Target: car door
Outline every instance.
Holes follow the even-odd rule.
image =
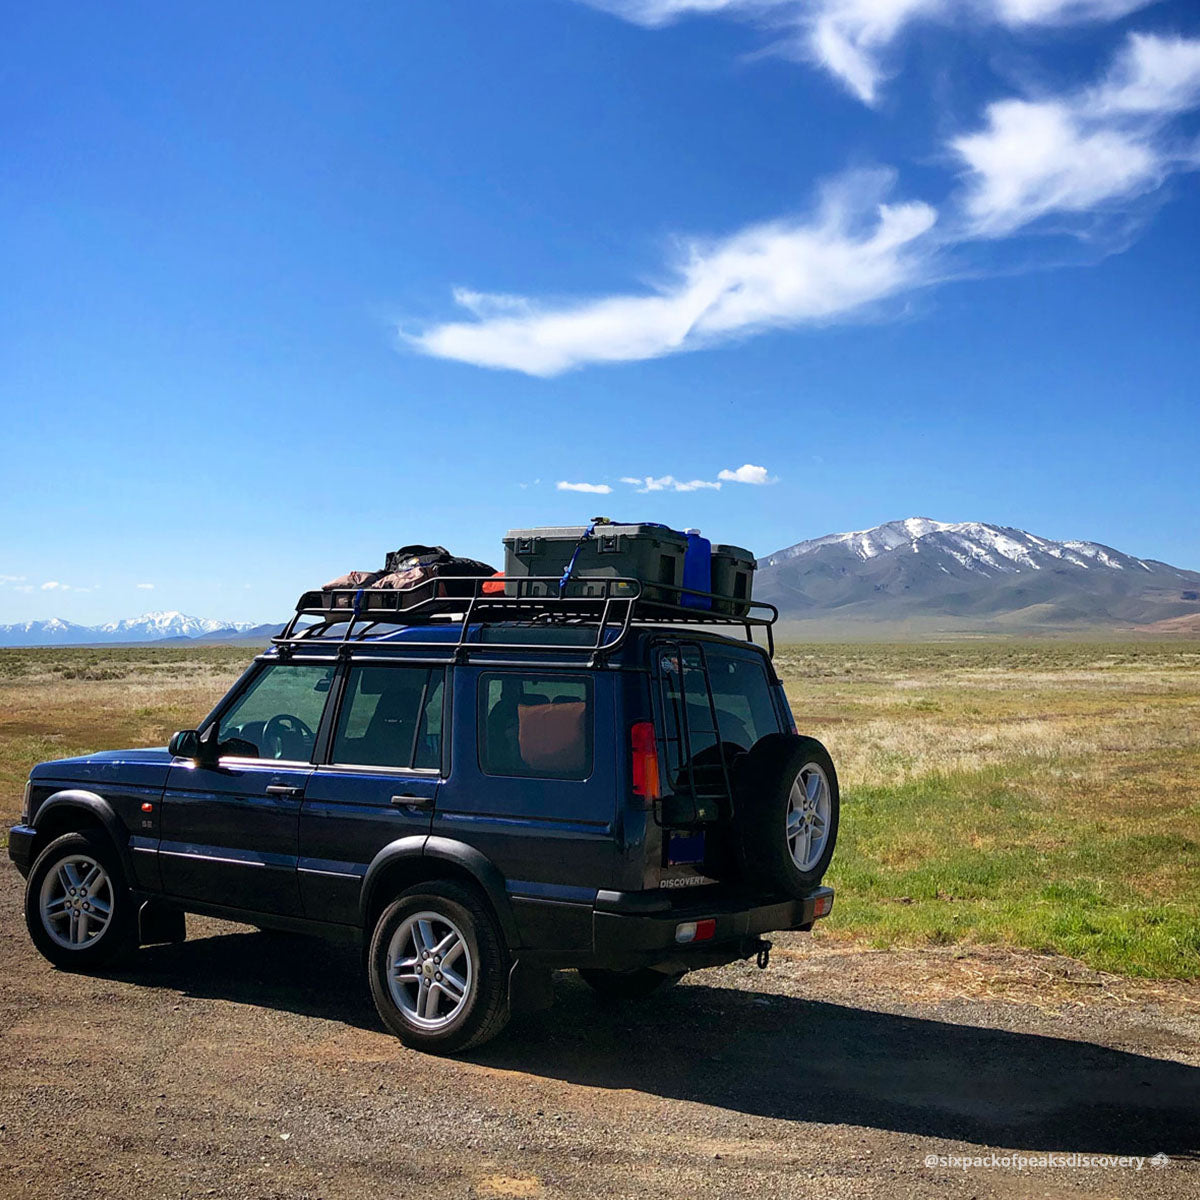
[[[598,889],[612,885],[618,761],[612,747],[614,699],[611,675],[555,669],[480,669],[461,667],[454,672],[453,721],[457,748],[452,771],[439,794],[432,835],[468,843],[489,858],[503,874],[523,936],[537,943],[542,919],[550,920],[575,948],[586,949],[591,940],[591,907]]]
[[[446,668],[351,663],[346,671],[325,762],[314,770],[307,786],[300,819],[299,883],[305,914],[319,920],[355,925],[359,918],[359,897],[367,867],[382,847],[405,837],[422,838],[428,834],[443,769],[443,727]]]
[[[243,911],[295,915],[301,912],[297,867],[301,801],[312,770],[312,757],[335,670],[334,665],[272,661],[250,676],[218,716],[218,761],[213,767],[182,759],[173,760],[162,802],[159,859],[165,894]]]

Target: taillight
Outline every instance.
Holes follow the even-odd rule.
[[[631,732],[632,787],[635,794],[649,800],[654,800],[660,797],[660,784],[656,732],[652,722],[644,721],[632,724]]]

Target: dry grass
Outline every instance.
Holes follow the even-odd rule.
[[[776,659],[801,729],[827,742],[838,765],[843,788],[843,826],[831,876],[840,898],[823,936],[864,939],[876,945],[1005,944],[1075,956],[1096,969],[1132,976],[1189,978],[1200,970],[1200,642],[1070,645],[1045,641],[924,645],[782,646]],[[213,647],[0,652],[0,818],[15,819],[27,770],[36,761],[108,747],[163,744],[174,729],[195,725],[247,665],[252,649]]]
[[[0,817],[9,824],[18,814],[22,789],[30,767],[38,761],[80,754],[99,749],[164,744],[174,730],[193,726],[212,708],[253,657],[253,649],[223,647],[30,650],[0,650]]]

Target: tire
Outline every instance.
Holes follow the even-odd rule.
[[[91,830],[66,834],[52,841],[36,859],[26,883],[25,918],[31,939],[41,954],[59,968],[78,971],[96,970],[133,951],[137,942],[137,912],[118,852],[108,836]],[[104,905],[109,906],[106,920],[101,913]]]
[[[840,798],[836,770],[826,748],[817,740],[792,734],[771,734],[761,739],[739,765],[735,821],[744,878],[762,880],[768,887],[797,899],[806,895],[822,880],[833,854],[838,830]]]
[[[383,1023],[408,1046],[431,1053],[451,1054],[477,1046],[497,1035],[509,1021],[508,978],[511,960],[503,935],[487,900],[472,888],[450,881],[433,881],[411,887],[385,908],[377,920],[368,952],[368,974],[371,993]],[[433,952],[446,945],[449,962]]]
[[[643,999],[666,986],[676,983],[682,976],[678,974],[670,974],[648,968],[638,968],[621,971],[604,969],[580,968],[579,974],[598,996],[607,1001],[626,1001]]]

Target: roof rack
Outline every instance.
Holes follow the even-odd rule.
[[[623,645],[634,627],[704,625],[743,628],[747,642],[754,643],[754,629],[766,629],[767,652],[774,657],[773,627],[779,611],[769,603],[739,599],[666,584],[645,585],[629,577],[574,577],[564,584],[559,576],[438,577],[407,589],[348,588],[305,592],[299,599],[294,616],[272,642],[283,655],[300,646],[329,651],[328,655],[304,655],[332,661],[366,644],[383,653],[379,661],[394,661],[407,652],[419,652],[422,663],[457,663],[484,657],[511,663],[514,654],[574,653],[591,667],[600,666]],[[571,642],[484,640],[485,627],[513,623],[595,630],[595,638]],[[384,640],[388,627],[460,626],[457,638]],[[312,617],[320,618],[316,624],[300,626],[301,620]],[[439,651],[445,658],[430,658]]]

